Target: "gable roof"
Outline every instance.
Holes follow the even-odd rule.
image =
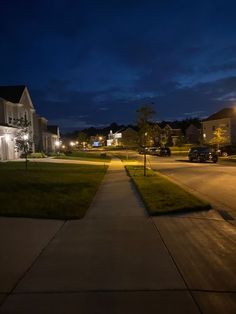
[[[25,85],[19,85],[17,86],[0,86],[0,97],[8,101],[15,103],[19,103],[19,102],[26,87]]]
[[[235,117],[236,119],[236,110],[233,108],[223,108],[223,109],[217,112],[210,116],[206,119],[203,121],[215,120],[227,118],[233,118]]]

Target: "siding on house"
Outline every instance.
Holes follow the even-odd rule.
[[[203,138],[204,142],[209,143],[214,136],[214,132],[217,128],[221,128],[224,129],[225,133],[225,144],[236,144],[236,110],[233,108],[225,108],[215,113],[202,122],[202,128]]]

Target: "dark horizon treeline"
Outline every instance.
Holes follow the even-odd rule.
[[[101,128],[91,127],[78,130],[68,133],[63,134],[62,137],[66,138],[75,139],[78,137],[78,133],[83,133],[87,135],[87,137],[96,136],[96,135],[107,136],[109,133],[111,129],[113,133],[114,133],[118,131],[121,131],[129,127],[132,128],[137,131],[139,130],[138,126],[134,124],[130,124],[126,125],[122,124],[118,124],[114,122],[109,125],[109,126]],[[171,126],[171,128],[176,129],[181,129],[184,135],[186,130],[191,124],[192,124],[198,128],[200,129],[201,127],[201,120],[198,118],[188,118],[183,120],[167,121],[163,121],[156,123],[162,128],[166,126],[167,124]]]

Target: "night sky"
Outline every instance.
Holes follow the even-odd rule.
[[[170,0],[140,1],[136,0],[82,1],[62,0],[46,1],[20,0],[0,0],[0,37],[1,47],[0,70],[0,85],[27,85],[37,112],[49,119],[50,124],[58,124],[63,132],[90,126],[103,126],[114,122],[126,124],[135,122],[137,108],[144,104],[152,104],[156,111],[156,121],[163,120],[183,119],[193,117],[206,117],[221,108],[236,105],[236,1],[206,0]]]

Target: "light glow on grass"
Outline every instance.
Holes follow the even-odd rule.
[[[134,183],[150,215],[155,215],[175,212],[190,211],[196,211],[209,209],[211,208],[210,204],[199,199],[193,195],[187,192],[177,185],[152,170],[148,169],[146,178],[143,175],[143,166],[125,166]]]

